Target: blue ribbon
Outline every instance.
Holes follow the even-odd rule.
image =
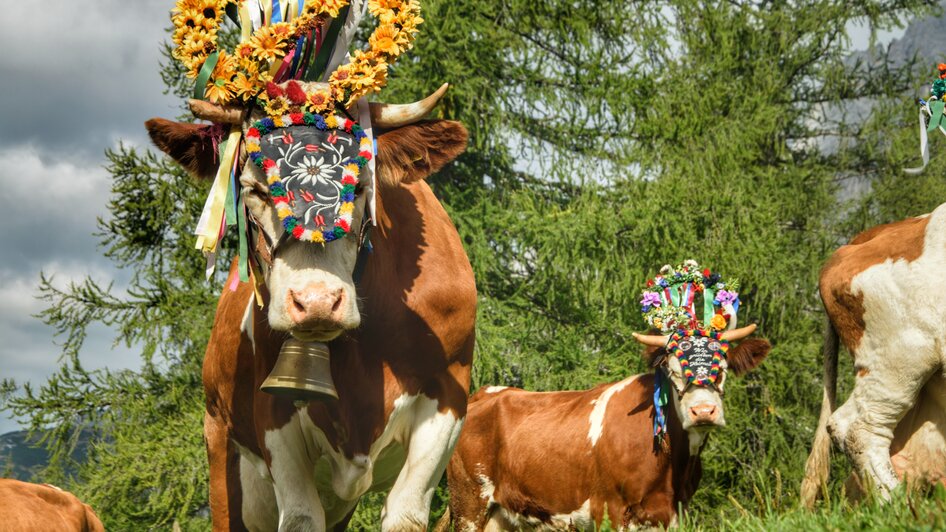
[[[653,400],[655,412],[654,421],[654,437],[658,439],[667,433],[665,411],[665,407],[668,402],[668,397],[665,380],[662,372],[658,368],[655,372],[655,379]]]

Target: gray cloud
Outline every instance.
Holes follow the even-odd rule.
[[[104,258],[94,235],[97,217],[106,217],[111,177],[104,169],[104,149],[121,141],[134,146],[148,145],[143,123],[149,117],[178,115],[180,100],[163,94],[164,87],[159,74],[160,44],[165,38],[171,0],[74,2],[58,0],[44,6],[52,15],[37,22],[35,2],[12,2],[4,6],[4,16],[0,20],[0,47],[8,51],[0,56],[0,160],[0,280],[0,376],[39,385],[59,367],[60,350],[53,338],[54,331],[32,316],[45,307],[36,297],[40,270],[54,276],[58,287],[91,274],[95,280],[123,285],[128,276]],[[140,363],[136,352],[121,345],[113,349],[116,333],[102,326],[92,326],[81,354],[83,364],[89,369],[137,367]],[[0,433],[18,428],[16,423],[0,415]]]

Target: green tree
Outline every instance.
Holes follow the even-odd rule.
[[[500,1],[431,0],[424,3],[424,28],[410,57],[399,62],[382,97],[393,102],[416,99],[446,80],[454,84],[438,115],[462,121],[472,133],[469,151],[430,181],[459,228],[475,270],[480,295],[474,385],[507,384],[542,390],[585,387],[645,370],[630,332],[644,329],[637,301],[644,280],[663,264],[692,257],[743,283],[743,322],[757,322],[776,348],[758,372],[727,387],[727,428],[715,432],[704,455],[706,471],[693,508],[697,516],[736,511],[729,499],[752,500],[778,471],[775,508],[793,506],[819,409],[821,310],[815,288],[820,264],[841,241],[863,227],[931,209],[943,178],[933,173],[908,180],[899,170],[911,156],[915,111],[908,99],[926,69],[875,67],[845,60],[846,28],[855,18],[882,30],[929,6],[925,1],[700,2]],[[99,510],[108,527],[119,529],[163,528],[176,519],[186,527],[205,528],[206,464],[201,436],[202,402],[200,364],[220,283],[203,281],[203,259],[193,250],[190,234],[207,190],[162,158],[122,147],[106,154],[115,180],[109,218],[101,221],[101,237],[108,256],[135,275],[125,293],[87,281],[61,290],[44,278],[39,286],[50,307],[41,316],[65,336],[64,365],[48,383],[6,403],[46,435],[56,457],[44,478],[59,478]],[[78,352],[88,324],[102,322],[117,328],[123,342],[141,347],[144,367],[138,372],[85,371]],[[67,451],[81,427],[91,427],[96,435],[87,463],[70,464]],[[874,186],[869,194],[839,208],[839,193],[853,176]],[[374,496],[357,513],[354,527],[376,527],[381,496]],[[169,61],[162,71],[169,88],[182,96],[188,90],[178,67]],[[876,104],[856,117],[839,112],[855,98]]]

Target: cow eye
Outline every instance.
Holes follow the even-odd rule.
[[[251,195],[263,201],[269,200],[270,196],[269,192],[265,185],[259,182],[254,181],[252,186],[243,186],[243,192],[247,194]]]

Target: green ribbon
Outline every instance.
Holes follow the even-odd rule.
[[[239,252],[239,261],[238,265],[239,277],[241,282],[249,282],[248,252],[247,229],[245,206],[241,199],[238,211]]]
[[[208,56],[199,73],[195,82],[194,92],[193,97],[196,99],[204,99],[207,84],[212,73],[219,59],[219,52],[216,51]]]
[[[944,116],[944,107],[946,107],[946,101],[940,100],[936,100],[929,103],[931,116],[927,131],[931,133],[935,131],[940,126]]]
[[[703,325],[708,327],[715,313],[715,307],[713,303],[715,299],[715,289],[709,288],[704,288],[703,297]]]
[[[347,18],[350,7],[350,4],[345,6],[331,24],[323,40],[323,45],[316,56],[312,65],[308,68],[304,77],[305,81],[318,81],[324,73],[334,48],[333,43],[337,45],[336,41],[339,33]]]

